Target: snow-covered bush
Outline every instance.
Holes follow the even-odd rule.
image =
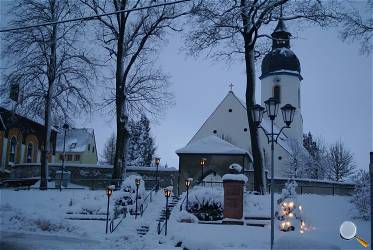
[[[199,187],[194,187],[191,191],[189,195],[189,212],[193,213],[199,220],[206,221],[212,221],[221,220],[223,217],[223,212],[224,190],[221,188]]]
[[[358,212],[357,216],[356,217],[362,218],[366,220],[370,220],[370,208],[371,210],[370,203],[370,179],[368,171],[360,170],[354,177],[355,184],[355,188],[353,196],[351,201],[355,206]]]
[[[135,181],[136,179],[140,179],[140,183],[138,191],[138,208],[142,204],[142,200],[144,197],[146,193],[145,192],[145,183],[141,176],[137,175],[129,175],[123,182],[120,191],[114,192],[113,195],[113,201],[115,205],[114,208],[114,217],[116,217],[123,213],[127,211],[134,212],[135,208],[136,192],[136,186]]]
[[[192,214],[187,212],[187,211],[184,210],[180,212],[177,216],[176,221],[180,222],[193,223],[198,223],[199,220],[198,219],[195,215]]]

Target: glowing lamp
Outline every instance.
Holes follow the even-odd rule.
[[[135,180],[135,184],[137,188],[140,186],[141,180],[140,178],[136,178]]]
[[[164,194],[166,198],[169,198],[171,195],[171,190],[170,190],[167,188],[164,189]]]

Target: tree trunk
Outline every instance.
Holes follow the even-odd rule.
[[[247,114],[250,132],[251,144],[253,160],[254,172],[254,190],[262,194],[265,192],[264,183],[264,179],[263,162],[261,153],[260,148],[258,132],[258,129],[255,125],[251,113],[250,109],[255,103],[255,72],[254,49],[249,47],[250,42],[249,38],[245,38],[245,55],[246,77],[246,102]]]
[[[126,110],[126,92],[125,88],[126,80],[124,74],[124,64],[123,60],[124,50],[124,38],[125,30],[124,13],[120,13],[118,17],[119,31],[117,49],[116,74],[116,99],[117,133],[116,146],[115,157],[113,166],[112,179],[112,184],[119,186],[122,177],[125,172],[127,152],[128,139],[129,135],[127,128],[128,116]],[[124,9],[125,5],[123,3],[120,9]]]
[[[45,102],[44,120],[44,133],[43,138],[44,140],[41,155],[41,165],[40,174],[41,178],[40,183],[40,190],[47,190],[48,162],[48,155],[50,147],[51,123],[50,125],[51,119],[51,107],[53,99],[54,93],[56,72],[57,42],[57,23],[52,28],[51,41],[50,48],[51,52],[47,75],[48,79],[48,87],[47,94]],[[55,15],[55,3],[53,0],[51,3],[51,9],[52,19],[54,20],[56,19]]]

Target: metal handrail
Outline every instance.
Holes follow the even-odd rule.
[[[122,216],[122,217],[116,226],[114,226],[114,223],[115,219],[113,218],[111,219],[109,229],[111,234],[112,233],[113,233],[121,223],[122,222],[125,217],[126,219],[127,211],[125,211]]]
[[[182,209],[183,205],[186,200],[186,195],[185,195],[181,203],[180,207],[180,211],[182,211]]]
[[[140,206],[140,215],[143,216],[144,211],[145,211],[149,204],[147,201],[149,199],[150,202],[152,202],[152,194],[154,190],[155,192],[157,185],[154,185],[150,191],[145,197],[142,202]],[[145,203],[145,207],[144,205]]]
[[[161,227],[161,221],[158,222],[157,231],[159,236],[159,233],[160,235],[162,231],[166,224],[166,219],[164,222],[163,220],[163,224]]]

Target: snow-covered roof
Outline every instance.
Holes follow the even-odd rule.
[[[236,146],[235,146],[228,142],[214,135],[210,135],[192,143],[190,143],[184,147],[176,151],[177,154],[217,154],[240,155],[249,155],[250,158],[252,158],[249,152]]]
[[[93,129],[89,128],[84,128],[78,129],[75,128],[67,130],[66,134],[65,149],[66,152],[83,152],[85,151],[88,144],[93,143],[92,137],[94,137],[94,133]],[[58,152],[62,152],[63,150],[64,136],[64,132],[62,132],[57,135],[56,151]],[[92,147],[96,145],[91,145]]]
[[[32,113],[25,113],[21,112],[14,107],[16,107],[14,103],[13,105],[13,101],[9,101],[7,102],[0,102],[0,108],[2,108],[17,115],[25,118],[43,126],[44,126],[44,120],[41,116],[30,114]],[[5,126],[4,122],[0,116],[0,124],[3,123],[4,129],[5,127]],[[51,126],[51,129],[55,131],[59,131],[53,126]]]

